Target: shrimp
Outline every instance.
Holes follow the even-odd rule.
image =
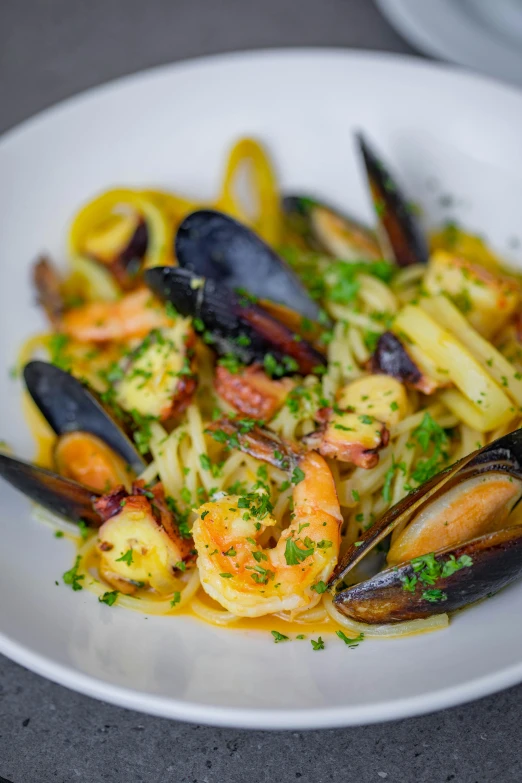
[[[70,310],[61,319],[60,329],[68,336],[80,342],[107,342],[111,341],[124,342],[132,338],[143,338],[154,329],[168,326],[172,323],[162,306],[157,302],[145,287],[124,296],[116,302],[95,301]]]
[[[282,533],[275,548],[264,548],[258,542],[264,530],[275,523],[268,488],[264,486],[245,496],[228,495],[207,503],[200,507],[193,529],[193,537],[198,555],[198,565],[203,587],[210,596],[236,616],[255,617],[282,611],[301,612],[317,604],[338,559],[342,518],[334,481],[330,470],[323,457],[313,451],[303,452],[269,432],[256,427],[245,434],[240,424],[231,420],[221,420],[212,426],[228,434],[230,442],[254,456],[288,470],[293,484],[293,512],[290,525]]]

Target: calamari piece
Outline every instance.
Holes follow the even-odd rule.
[[[180,573],[192,556],[193,540],[182,537],[173,515],[166,505],[162,486],[157,484],[152,490],[145,489],[141,482],[135,482],[130,495],[122,486],[96,501],[95,508],[104,521],[98,532],[97,548],[100,554],[100,573],[109,584],[121,592],[132,594],[139,587],[148,586],[161,595],[168,595],[176,589]]]
[[[305,438],[306,445],[316,449],[325,456],[345,462],[351,462],[358,466],[366,469],[375,467],[379,460],[379,451],[388,444],[389,436],[389,429],[408,413],[409,406],[407,397],[403,384],[386,375],[370,375],[356,380],[346,385],[340,392],[334,407],[320,410],[320,417],[323,427]]]
[[[216,366],[215,385],[217,393],[238,412],[244,415],[258,420],[269,421],[283,405],[288,394],[294,386],[294,382],[287,378],[279,380],[270,379],[260,365],[254,364],[237,373],[233,373],[221,365]]]

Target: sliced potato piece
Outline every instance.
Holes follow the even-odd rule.
[[[418,305],[406,305],[397,316],[394,325],[394,331],[405,334],[407,339],[423,351],[440,368],[447,371],[449,378],[467,399],[469,404],[462,406],[461,414],[466,424],[482,431],[490,430],[507,423],[513,416],[512,406],[508,397],[459,340],[449,331],[441,326]],[[444,401],[459,399],[453,390],[448,390],[441,393]],[[454,407],[448,406],[455,413]]]
[[[368,414],[390,427],[394,426],[409,413],[409,404],[407,394],[404,385],[394,378],[383,374],[374,374],[357,379],[346,385],[339,393],[337,403],[341,409],[352,408],[360,415]]]
[[[137,411],[141,416],[164,420],[182,412],[189,403],[196,388],[196,382],[193,347],[195,339],[190,319],[179,318],[172,327],[155,330],[149,334],[128,360],[124,368],[124,376],[115,384],[116,401],[125,411]]]
[[[126,593],[132,593],[139,587],[150,587],[162,595],[168,595],[178,588],[180,572],[185,568],[184,561],[191,556],[192,539],[183,539],[164,502],[162,489],[156,489],[153,494],[153,502],[143,494],[128,495],[122,488],[101,498],[96,504],[97,511],[107,519],[99,529],[97,549],[100,555],[100,573],[111,586]],[[143,491],[135,487],[133,491],[139,493]]]
[[[504,390],[507,395],[520,407],[522,403],[522,374],[487,340],[476,331],[453,303],[443,296],[439,296],[423,298],[420,305],[433,317],[441,323],[450,324],[452,333],[463,343],[484,368]]]
[[[458,303],[470,322],[479,333],[489,338],[500,330],[517,308],[520,301],[520,286],[515,280],[499,273],[495,273],[465,259],[439,249],[431,257],[423,283],[426,291],[432,295],[446,293]]]

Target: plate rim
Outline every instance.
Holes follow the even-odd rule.
[[[275,730],[318,729],[362,725],[418,716],[475,700],[522,682],[522,661],[496,672],[478,677],[465,683],[401,699],[368,705],[317,707],[290,709],[218,706],[149,693],[108,682],[77,670],[12,639],[0,629],[0,652],[11,660],[37,674],[74,691],[118,706],[156,716],[212,726]],[[13,140],[37,130],[38,126],[54,119],[80,103],[140,81],[152,79],[172,71],[179,73],[223,63],[269,59],[275,57],[283,59],[338,57],[348,60],[363,60],[383,64],[392,63],[427,72],[452,74],[471,83],[487,84],[520,100],[522,95],[515,86],[502,83],[491,76],[473,73],[453,64],[427,61],[420,56],[335,47],[278,47],[257,50],[248,49],[185,59],[137,71],[89,88],[50,105],[0,134],[0,151]]]
[[[210,705],[146,693],[135,689],[117,685],[77,671],[66,665],[58,664],[49,656],[34,652],[26,646],[12,640],[0,630],[0,653],[30,671],[70,690],[103,702],[157,717],[210,726],[256,730],[317,730],[361,726],[417,717],[453,707],[461,706],[517,685],[522,681],[522,662],[495,673],[476,678],[464,684],[449,687],[430,693],[371,705],[289,709],[228,707]]]

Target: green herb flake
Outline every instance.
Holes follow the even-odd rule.
[[[74,566],[69,570],[64,573],[62,578],[65,584],[70,585],[74,591],[78,591],[83,589],[83,586],[79,583],[85,578],[84,575],[78,575],[78,571],[81,560],[81,556],[77,555]]]
[[[133,561],[133,551],[131,547],[129,550],[128,550],[124,553],[120,557],[116,559],[116,562],[125,562],[129,567],[132,565]]]
[[[336,634],[345,644],[351,648],[357,647],[365,638],[364,633],[361,633],[357,636],[353,638],[349,638],[343,631],[337,629]]]
[[[108,591],[106,592],[98,598],[99,602],[103,603],[109,606],[113,606],[116,601],[119,594],[120,593],[116,590],[112,591]]]

